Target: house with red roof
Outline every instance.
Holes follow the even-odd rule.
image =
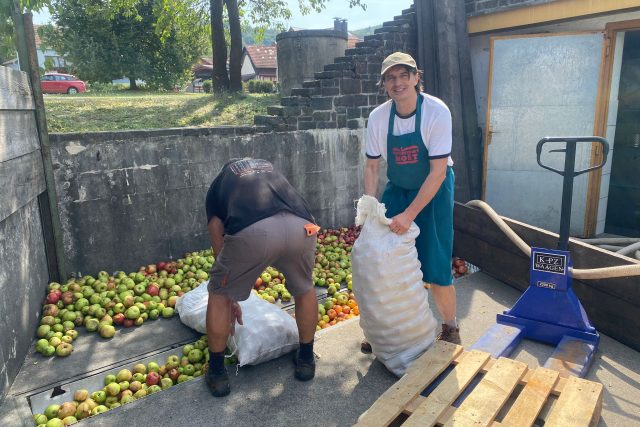
[[[262,80],[277,81],[277,61],[276,46],[268,46],[248,45],[243,48],[243,56],[241,72],[242,80],[245,81],[253,79]]]

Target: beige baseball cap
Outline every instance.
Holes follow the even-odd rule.
[[[382,77],[388,69],[397,65],[405,65],[417,69],[416,61],[408,54],[401,52],[394,52],[385,58],[382,63],[381,74]]]

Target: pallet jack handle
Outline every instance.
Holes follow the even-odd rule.
[[[586,137],[546,137],[541,139],[537,144],[536,150],[537,156],[537,162],[540,166],[563,176],[563,183],[562,198],[560,230],[558,244],[558,249],[567,251],[568,247],[572,200],[573,182],[575,177],[587,172],[602,168],[606,163],[609,150],[609,144],[605,138],[594,136],[588,136]],[[601,145],[602,149],[602,161],[598,164],[581,170],[575,171],[575,160],[577,143],[583,142],[592,143],[597,143]],[[548,152],[565,152],[564,170],[560,170],[543,164],[541,161],[541,156],[544,145],[553,142],[566,142],[565,148],[552,150]]]

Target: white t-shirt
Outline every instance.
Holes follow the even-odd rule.
[[[428,151],[430,160],[447,157],[449,166],[453,166],[453,161],[450,155],[452,147],[452,123],[450,111],[443,101],[426,93],[420,93],[423,98],[420,129],[423,142]],[[392,101],[390,100],[379,106],[370,113],[366,133],[365,150],[367,157],[376,159],[382,156],[386,161],[387,155],[387,134]],[[416,113],[407,118],[402,118],[396,114],[394,121],[393,135],[397,136],[414,132]]]

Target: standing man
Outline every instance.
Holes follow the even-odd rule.
[[[317,318],[317,301],[312,282],[317,226],[305,200],[267,160],[244,158],[230,160],[222,169],[209,188],[206,198],[206,207],[209,234],[217,258],[211,272],[206,323],[210,359],[206,382],[212,394],[218,398],[230,393],[229,379],[224,364],[224,351],[236,320],[242,325],[242,315],[238,301],[246,300],[261,272],[270,265],[283,272],[287,280],[287,288],[295,299],[295,311],[300,343],[299,350],[294,354],[295,378],[302,381],[311,380],[315,374],[313,347]]]
[[[365,194],[377,197],[380,157],[386,158],[388,183],[380,200],[386,205],[388,217],[392,218],[390,228],[393,233],[404,234],[414,221],[421,229],[416,244],[424,282],[430,285],[434,300],[444,322],[438,339],[459,344],[460,338],[456,315],[456,293],[452,283],[451,264],[453,237],[454,176],[451,157],[452,139],[452,125],[450,110],[441,100],[422,92],[421,77],[413,58],[406,53],[396,52],[386,57],[382,64],[380,83],[391,99],[373,110],[369,117],[366,135],[366,164],[364,174]],[[362,351],[370,351],[369,343],[363,342]]]

